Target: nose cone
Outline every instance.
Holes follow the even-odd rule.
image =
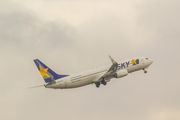
[[[153,62],[153,60],[152,59],[149,60],[150,62],[151,65]]]

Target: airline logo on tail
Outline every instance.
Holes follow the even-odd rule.
[[[53,81],[51,80],[55,80],[65,77],[69,76],[67,75],[61,75],[56,73],[51,69],[48,67],[43,63],[39,60],[37,59],[34,60],[34,61],[41,75],[46,83]]]
[[[43,69],[40,64],[39,66],[40,71],[39,69],[39,71],[43,78],[45,79],[50,78],[49,74],[47,73],[48,69],[48,68]]]

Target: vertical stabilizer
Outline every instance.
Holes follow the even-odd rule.
[[[56,73],[43,63],[39,60],[37,59],[34,60],[34,61],[41,75],[46,83],[51,82],[52,80],[56,80],[67,76],[69,75],[60,75]]]

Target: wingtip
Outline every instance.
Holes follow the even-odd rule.
[[[112,63],[116,63],[116,62],[109,54],[109,57],[112,62]]]
[[[113,58],[109,55],[108,55],[111,60]]]

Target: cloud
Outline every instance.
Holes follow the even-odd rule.
[[[30,11],[23,8],[17,8],[20,6],[13,3],[13,7],[11,8],[12,3],[11,1],[3,2],[1,6],[5,5],[12,9],[6,11],[6,10],[0,12],[0,43],[1,49],[0,47],[1,61],[0,63],[1,67],[1,93],[1,107],[3,108],[1,112],[1,119],[17,119],[23,117],[22,113],[24,109],[28,108],[35,103],[32,101],[40,102],[36,99],[34,100],[30,92],[27,88],[33,85],[37,85],[38,83],[33,83],[37,80],[32,75],[32,71],[38,73],[35,67],[33,63],[33,59],[43,57],[55,59],[55,56],[60,56],[65,52],[71,52],[72,51],[67,49],[75,47],[75,41],[74,37],[75,35],[73,27],[64,22],[52,22],[44,21],[40,19]],[[43,80],[38,82],[43,85]],[[37,74],[38,78],[41,75]],[[30,67],[33,66],[33,69]]]
[[[51,47],[51,48],[59,46],[64,47],[62,46],[67,46],[66,44],[70,45],[73,44],[73,39],[72,41],[70,37],[69,39],[67,34],[71,33],[72,27],[71,29],[68,25],[62,25],[65,23],[60,24],[53,22],[44,23],[40,20],[35,17],[28,14],[24,12],[16,12],[14,13],[3,15],[0,16],[1,20],[1,43],[13,44],[13,46],[17,46],[19,45],[26,48],[29,47],[33,49],[34,48],[41,47],[43,46],[44,48]]]
[[[163,109],[154,111],[147,120],[153,120],[151,119],[158,120],[170,120],[171,119],[178,120],[180,116],[179,117],[179,112],[180,112],[177,108],[176,110],[171,108],[165,108]]]
[[[43,1],[27,1],[26,5],[23,1],[11,2],[13,1],[1,1],[0,14],[0,50],[1,60],[0,64],[1,80],[1,97],[0,101],[2,110],[0,112],[2,119],[16,119],[20,120],[25,119],[34,120],[45,119],[75,119],[79,120],[83,119],[108,120],[106,119],[144,120],[155,119],[159,120],[164,119],[179,119],[178,115],[180,107],[178,94],[179,88],[179,65],[175,63],[178,61],[179,40],[179,16],[175,13],[179,10],[178,1],[130,1],[125,2],[111,1],[105,2],[101,1],[97,2],[90,1],[86,2],[78,1],[75,3],[71,1],[65,2],[48,1],[48,3]],[[39,85],[44,83],[32,60],[38,58],[41,60],[55,71],[62,74],[69,74],[78,72],[109,63],[110,61],[107,55],[112,55],[115,60],[122,60],[128,58],[139,56],[146,56],[152,58],[154,62],[145,76],[142,71],[131,74],[121,79],[112,79],[106,87],[102,86],[97,90],[94,85],[91,85],[80,88],[68,90],[54,90],[42,88],[32,89],[26,89],[34,85]]]

